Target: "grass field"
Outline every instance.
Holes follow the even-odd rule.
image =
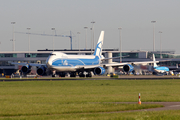
[[[78,80],[72,81],[68,80],[66,81],[41,81],[7,82],[0,82],[0,119],[34,119],[61,119],[78,120],[99,119],[116,120],[126,119],[130,120],[141,119],[145,119],[149,120],[154,119],[168,119],[180,119],[180,111],[158,111],[150,112],[146,111],[140,112],[134,112],[116,113],[116,111],[124,111],[158,107],[162,107],[162,105],[149,104],[129,104],[117,103],[120,102],[138,102],[138,94],[141,93],[141,102],[173,102],[180,101],[180,80]]]

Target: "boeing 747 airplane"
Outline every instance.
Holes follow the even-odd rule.
[[[113,59],[111,58],[104,58],[102,55],[102,50],[104,35],[104,31],[101,31],[101,33],[98,41],[93,55],[68,55],[64,53],[60,52],[52,52],[49,56],[46,61],[46,64],[42,64],[26,63],[12,63],[10,64],[15,64],[22,65],[21,72],[25,75],[31,72],[31,68],[32,66],[36,66],[37,67],[37,71],[36,71],[38,75],[44,75],[49,71],[53,72],[52,77],[55,77],[56,74],[59,74],[59,76],[64,77],[67,72],[70,74],[70,77],[75,77],[77,73],[80,77],[85,77],[84,72],[87,72],[86,77],[90,77],[92,76],[91,72],[92,72],[97,75],[101,75],[105,73],[105,68],[109,66],[115,67],[119,66],[123,66],[123,70],[126,72],[132,72],[134,69],[135,68],[131,65],[134,64],[155,63],[160,61],[154,61],[136,62],[120,63],[102,64],[101,61],[105,59]]]

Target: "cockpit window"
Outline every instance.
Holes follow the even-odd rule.
[[[56,54],[52,54],[51,52],[50,56],[55,55],[56,57]]]

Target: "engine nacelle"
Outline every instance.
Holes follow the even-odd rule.
[[[31,66],[27,65],[23,66],[22,66],[21,70],[23,74],[27,74],[31,72]]]
[[[127,64],[123,66],[123,70],[126,72],[131,72],[135,69],[134,68],[132,65],[128,64]]]
[[[42,75],[46,74],[46,68],[43,66],[42,66],[38,68],[36,72],[37,72],[38,75]]]
[[[101,75],[105,73],[105,69],[102,67],[97,67],[94,69],[94,73],[98,75]]]

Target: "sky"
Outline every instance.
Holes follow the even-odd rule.
[[[94,39],[96,44],[100,33],[103,29],[105,32],[103,48],[110,48],[119,49],[120,45],[120,30],[117,28],[121,28],[122,51],[141,50],[153,51],[153,29],[154,27],[155,39],[155,50],[160,50],[160,45],[162,45],[162,50],[174,50],[176,54],[180,54],[180,14],[179,16],[180,8],[180,0],[110,0],[0,0],[1,4],[0,5],[0,51],[13,51],[13,27],[14,29],[15,51],[28,51],[30,45],[30,51],[35,51],[39,49],[53,49],[53,37],[51,36],[31,35],[19,33],[17,32],[22,32],[26,33],[28,32],[42,34],[42,33],[50,35],[54,34],[53,27],[56,31],[56,34],[61,35],[70,35],[70,31],[72,32],[73,40],[72,49],[78,49],[78,40],[80,49],[85,49],[85,42],[87,37],[87,49],[91,49],[92,30],[90,30],[93,26],[92,21],[94,21]],[[70,41],[69,37],[54,37],[54,49],[70,49]],[[151,21],[156,21],[156,23],[151,23]],[[84,27],[88,27],[88,29],[84,29]],[[15,22],[15,25],[10,23]],[[30,39],[30,44],[27,43]],[[30,27],[30,30],[26,29]],[[160,30],[163,33],[159,33]]]

